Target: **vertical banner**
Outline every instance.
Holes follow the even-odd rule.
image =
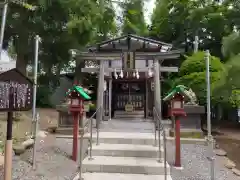
[[[124,61],[123,65],[123,69],[129,68],[128,67],[128,52],[124,52],[124,57],[123,58],[124,60],[123,63]]]
[[[134,61],[135,63],[135,53],[134,52],[130,52],[129,65],[130,70],[131,69],[135,69],[134,65],[135,67],[135,65]]]

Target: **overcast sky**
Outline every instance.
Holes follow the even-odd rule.
[[[11,60],[9,56],[8,56],[6,51],[3,50],[1,54],[1,62],[9,62]]]

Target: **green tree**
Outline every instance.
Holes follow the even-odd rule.
[[[240,106],[239,100],[240,84],[239,80],[240,64],[240,55],[238,55],[233,57],[225,64],[226,72],[221,74],[221,77],[217,84],[214,86],[213,93],[217,95],[217,98],[221,100],[226,103],[231,103],[232,106]]]
[[[122,4],[123,14],[123,18],[122,33],[125,34],[129,34],[127,33],[140,35],[142,36],[147,35],[148,32],[146,23],[144,19],[143,0],[124,0],[126,1]]]
[[[233,33],[228,36],[223,38],[223,40],[222,44],[223,44],[222,48],[222,52],[223,54],[227,59],[237,55],[240,53],[240,36],[239,32],[235,32]]]
[[[185,48],[186,52],[191,53],[193,50],[193,45],[194,37],[198,34],[200,41],[199,49],[209,49],[211,53],[215,56],[222,58],[221,51],[221,43],[222,37],[227,35],[231,33],[234,25],[229,18],[230,9],[228,7],[229,4],[220,4],[215,1],[206,1],[198,0],[194,1],[182,0],[157,0],[155,8],[152,15],[152,21],[150,33],[151,37],[164,41],[172,43],[179,48]]]
[[[176,80],[176,84],[182,84],[190,88],[195,92],[200,104],[204,105],[206,101],[206,66],[204,52],[198,52],[198,53],[191,55],[193,56],[188,56],[187,58],[182,64],[180,68],[180,73],[179,71],[180,78]],[[220,80],[222,72],[223,74],[224,72],[224,66],[221,62],[219,58],[212,56],[210,58],[210,76],[211,86],[213,86]],[[214,99],[214,94],[212,94],[212,99]]]
[[[33,1],[33,5],[39,7],[33,12],[29,11],[15,4],[10,4],[8,14],[6,30],[6,38],[5,42],[9,42],[12,37],[13,41],[13,44],[16,50],[17,56],[17,67],[24,73],[26,73],[26,68],[27,64],[32,63],[34,46],[34,37],[37,33],[42,39],[40,46],[40,54],[39,58],[40,62],[40,68],[49,74],[55,75],[60,73],[61,69],[67,65],[70,59],[69,49],[80,49],[92,42],[98,37],[101,32],[108,35],[109,32],[113,29],[114,25],[113,21],[114,17],[114,12],[111,7],[109,1],[103,1],[104,6],[102,8],[95,0],[71,0],[67,1],[61,0],[40,0],[36,1]],[[99,30],[104,25],[103,30]],[[54,70],[54,74],[51,72]]]
[[[225,62],[226,72],[222,74],[221,75],[221,80],[217,83],[216,84],[214,88],[214,93],[218,94],[218,99],[220,99],[224,102],[228,104],[230,103],[233,106],[240,106],[239,100],[240,84],[238,77],[239,77],[240,67],[240,51],[238,47],[240,46],[240,37],[239,32],[234,32],[228,36],[223,38],[222,46],[222,50],[223,54],[227,60],[226,64]]]

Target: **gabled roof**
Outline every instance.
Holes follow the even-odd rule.
[[[88,47],[89,51],[114,51],[127,50],[142,51],[142,50],[147,51],[160,52],[164,52],[168,51],[172,48],[172,44],[170,44],[152,39],[131,34],[127,34],[127,35],[122,36],[108,40],[98,43],[95,45]]]
[[[183,85],[178,85],[172,89],[168,94],[167,96],[163,98],[164,101],[168,101],[172,99],[176,94],[180,94],[185,97],[183,98],[186,100],[187,100],[191,99],[190,94],[189,96],[188,89],[190,89]]]
[[[26,81],[30,84],[33,85],[33,81],[29,78],[27,77],[20,71],[16,68],[13,68],[13,69],[6,71],[0,74],[0,80],[3,81],[7,81],[11,80],[16,81]]]
[[[73,92],[75,91],[76,92],[83,98],[86,100],[90,100],[91,98],[84,90],[82,87],[75,85],[70,89],[69,90],[66,94],[66,96],[68,96]]]

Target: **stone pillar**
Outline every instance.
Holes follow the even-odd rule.
[[[111,105],[112,107],[112,79],[109,79],[109,91],[108,96],[109,94],[108,98],[109,102],[109,120],[111,120],[111,117],[112,113],[111,115],[112,109]]]
[[[154,100],[154,105],[161,119],[161,91],[160,76],[160,68],[159,61],[156,59],[154,59],[154,96],[155,102]]]
[[[162,128],[158,126],[162,123],[162,117],[161,108],[162,104],[161,97],[161,87],[160,70],[160,66],[159,61],[158,59],[154,59],[154,90],[155,100],[154,105],[156,109],[159,116],[158,119],[156,116],[158,132],[159,153],[160,151],[159,158],[159,162],[162,162],[163,160],[163,151],[160,150],[161,146],[161,143],[160,132],[159,128]]]
[[[145,107],[146,113],[146,118],[148,118],[149,112],[149,101],[148,103],[149,97],[149,89],[148,85],[149,87],[147,76],[148,76],[146,72],[145,74],[146,80],[145,79],[145,84],[146,88],[145,86],[146,100],[145,105],[146,109]]]
[[[103,117],[103,113],[104,111],[103,109],[99,110],[101,108],[103,108],[103,104],[104,88],[104,62],[102,59],[100,62],[100,65],[98,77],[98,86],[97,103],[97,107],[98,113],[97,111],[96,117],[97,127],[101,121]]]

